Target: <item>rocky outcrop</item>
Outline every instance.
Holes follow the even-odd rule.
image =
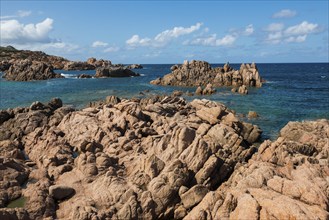
[[[173,219],[226,219],[260,219],[277,218],[328,219],[328,158],[329,120],[322,120],[314,122],[290,123],[282,129],[280,136],[276,142],[266,141],[258,149],[252,144],[260,137],[261,131],[256,125],[240,121],[234,113],[222,104],[203,99],[196,99],[189,102],[178,96],[160,96],[130,100],[109,96],[106,100],[76,112],[62,104],[58,98],[46,104],[35,102],[30,107],[6,111],[10,117],[5,117],[0,125],[0,157],[4,158],[0,177],[10,183],[2,183],[0,178],[0,198],[6,198],[0,208],[0,216],[4,218],[18,218],[18,215],[34,219],[54,218],[59,219]],[[9,201],[23,195],[27,200],[23,208],[11,210],[5,207]],[[19,152],[24,150],[28,160],[22,158]],[[28,182],[23,190],[22,182]]]
[[[130,64],[132,65],[128,65],[127,68],[130,69],[141,69],[144,67],[140,64]]]
[[[228,178],[237,164],[248,160],[256,148],[249,143],[246,127],[246,123],[239,121],[231,111],[221,104],[205,100],[198,100],[188,103],[183,99],[175,96],[150,98],[139,100],[121,100],[112,96],[107,98],[106,104],[73,112],[61,107],[59,100],[53,100],[51,105],[35,102],[28,108],[13,110],[13,116],[5,120],[0,127],[2,142],[18,142],[34,165],[29,170],[30,174],[27,181],[33,181],[23,190],[18,186],[22,195],[29,199],[24,208],[32,219],[37,218],[56,217],[61,219],[110,218],[126,219],[137,218],[171,218],[175,216],[184,216],[188,210],[197,205],[208,191],[215,189]],[[19,160],[19,164],[25,164],[24,160]],[[48,106],[57,106],[57,110]],[[10,201],[4,201],[4,206]],[[16,148],[12,146],[7,150]]]
[[[172,72],[168,74],[161,78],[158,78],[150,82],[151,84],[160,85],[183,86],[206,86],[207,84],[211,84],[215,87],[226,86],[231,86],[238,87],[243,85],[248,86],[262,87],[261,79],[257,67],[254,63],[252,64],[242,64],[239,70],[235,70],[228,65],[230,64],[226,64],[222,67],[212,68],[208,62],[202,61],[197,61],[193,60],[189,62],[185,61],[183,65],[175,65],[171,68]]]
[[[110,77],[125,77],[140,76],[140,74],[134,72],[129,69],[125,68],[118,67],[120,68],[100,68],[96,69],[96,71],[95,78]]]
[[[0,47],[0,71],[4,71],[8,70],[10,66],[14,64],[18,61],[29,59],[33,61],[37,61],[42,62],[50,66],[54,69],[63,69],[64,65],[68,60],[62,57],[49,55],[45,53],[40,51],[18,50],[10,46],[6,46],[8,47]]]
[[[195,92],[196,95],[210,95],[216,92],[217,91],[213,88],[212,84],[207,84],[205,88],[203,90],[201,86],[198,86]]]
[[[92,78],[92,75],[86,74],[80,74],[76,77],[81,79],[86,78]]]
[[[46,63],[39,61],[33,61],[29,59],[24,59],[26,60],[22,60],[18,61],[11,65],[4,75],[3,77],[7,79],[7,80],[20,81],[40,80],[44,80],[54,78],[64,78],[60,74],[54,73],[52,66],[48,66]]]
[[[236,169],[227,182],[214,191],[208,193],[201,202],[186,215],[184,219],[195,219],[201,217],[209,219],[328,219],[329,191],[329,162],[328,158],[329,152],[329,120],[320,120],[313,122],[290,122],[281,130],[279,138],[274,142],[266,141],[261,145],[258,151],[248,163]]]

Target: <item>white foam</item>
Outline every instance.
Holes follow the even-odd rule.
[[[77,75],[71,74],[66,74],[62,73],[60,74],[66,78],[77,78]]]

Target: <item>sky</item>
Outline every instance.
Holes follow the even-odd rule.
[[[0,42],[1,46],[11,45],[19,49],[40,50],[52,55],[62,56],[71,60],[86,60],[90,57],[109,60],[115,63],[181,63],[185,60],[203,60],[213,63],[223,63],[227,62],[236,63],[325,62],[329,62],[328,12],[329,8],[329,0],[294,1],[290,0],[264,1],[119,1],[49,1],[32,1],[0,0]]]

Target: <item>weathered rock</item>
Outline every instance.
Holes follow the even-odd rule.
[[[140,64],[132,64],[126,67],[129,69],[141,69],[144,67]]]
[[[88,74],[79,74],[77,78],[82,78],[80,79],[87,78],[92,78],[92,76]]]
[[[41,61],[34,61],[27,59],[23,60],[19,60],[13,63],[5,73],[3,77],[7,79],[7,80],[20,81],[40,80],[44,80],[54,78],[64,78],[60,74],[54,73],[52,66],[50,66],[46,63]]]
[[[200,185],[196,185],[194,186],[186,192],[181,195],[181,200],[183,204],[184,208],[189,209],[200,202],[208,192],[209,191],[206,186]]]
[[[96,78],[105,77],[126,77],[137,76],[141,76],[137,73],[135,73],[129,69],[125,68],[124,68],[118,67],[120,68],[98,68],[97,67],[95,76]]]
[[[202,95],[203,90],[201,86],[198,86],[195,92],[196,95]]]
[[[49,195],[53,197],[56,200],[61,200],[70,198],[75,192],[76,191],[72,188],[67,186],[58,185],[54,185],[49,187]]]
[[[185,86],[206,86],[211,83],[213,87],[227,86],[231,86],[238,87],[243,85],[247,86],[251,86],[262,87],[261,79],[257,68],[255,64],[251,65],[245,65],[243,64],[240,70],[235,70],[230,67],[228,63],[223,66],[225,67],[211,68],[210,64],[204,61],[197,61],[193,60],[189,62],[185,61],[181,66],[176,65],[171,68],[172,72],[168,74],[161,78],[158,78],[150,82],[151,84],[160,85]]]
[[[28,167],[23,164],[22,161],[18,161],[13,159],[0,157],[0,209],[5,207],[9,202],[18,198],[21,197],[22,193],[21,186],[27,179],[30,171],[29,171]]]
[[[243,94],[248,94],[248,91],[246,86],[244,85],[243,85],[239,87],[238,92],[238,93]]]
[[[252,145],[259,137],[261,132],[257,126],[240,121],[234,113],[222,104],[203,99],[189,102],[178,96],[160,96],[142,99],[122,100],[112,96],[101,104],[77,111],[63,107],[61,102],[56,99],[38,109],[24,108],[6,111],[12,117],[1,123],[0,157],[13,164],[1,163],[5,168],[0,170],[0,196],[8,196],[8,192],[18,192],[12,198],[22,195],[29,199],[24,208],[31,219],[46,218],[71,219],[159,219],[184,218],[188,219],[205,218],[219,219],[232,218],[297,218],[298,212],[304,218],[328,218],[328,155],[329,122],[325,120],[315,122],[289,123],[281,132],[281,137],[275,142],[265,141],[255,154],[257,148]],[[22,148],[29,158],[32,168],[28,167],[26,163],[6,158],[13,157],[19,158]],[[19,176],[29,172],[27,188],[22,190],[20,184],[24,179]],[[20,172],[12,168],[17,163],[23,168]],[[184,67],[189,68],[191,63],[186,63]]]
[[[204,95],[210,95],[216,92],[217,91],[213,88],[212,84],[209,83],[205,88],[202,93]]]
[[[87,62],[73,61],[72,61],[65,63],[65,64],[63,68],[65,70],[94,70],[96,67],[94,65],[90,64]]]
[[[280,131],[280,136],[275,142],[265,141],[260,147],[258,151],[248,163],[236,169],[227,182],[219,187],[216,191],[208,193],[205,197],[186,217],[186,219],[194,219],[198,217],[200,213],[206,213],[207,218],[220,219],[224,218],[231,219],[266,219],[270,218],[283,219],[328,219],[329,215],[328,208],[329,166],[328,156],[329,124],[329,120],[319,120],[314,122],[290,122]],[[310,146],[301,148],[295,146]]]
[[[257,112],[253,111],[249,111],[247,117],[250,118],[258,118],[259,116]]]

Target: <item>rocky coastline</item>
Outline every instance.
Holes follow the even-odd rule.
[[[222,104],[204,99],[196,99],[189,102],[178,96],[157,96],[140,99],[120,99],[111,95],[104,101],[79,110],[64,105],[60,99],[54,98],[49,103],[33,102],[30,107],[0,110],[0,219],[329,219],[329,120],[323,120],[300,122],[290,122],[282,129],[277,140],[273,141],[266,140],[257,148],[255,144],[259,139],[262,132],[258,126],[241,121],[234,112]],[[7,208],[8,204],[17,200],[25,200],[23,207]]]
[[[171,73],[167,74],[164,76],[151,81],[150,83],[156,85],[173,86],[177,86],[198,87],[196,93],[203,94],[203,93],[210,94],[214,92],[202,92],[203,88],[208,91],[207,88],[211,87],[232,86],[234,91],[237,91],[242,94],[247,94],[248,92],[246,87],[262,87],[262,80],[258,71],[258,69],[255,63],[249,64],[241,64],[239,71],[234,69],[227,63],[222,67],[212,68],[208,62],[204,61],[199,61],[195,60],[189,61],[186,60],[182,65],[175,65],[171,67]]]
[[[101,59],[91,58],[84,62],[80,61],[71,61],[62,57],[50,55],[40,51],[18,50],[10,46],[5,47],[0,47],[0,72],[4,72],[3,77],[9,80],[16,81],[20,81],[43,80],[55,78],[65,78],[59,74],[55,73],[54,70],[80,70],[78,71],[87,70],[99,70],[108,69],[111,73],[111,71],[116,73],[106,77],[123,77],[138,76],[140,75],[130,70],[133,69],[139,69],[144,68],[139,64],[134,64],[126,66],[119,64],[114,64],[110,61]],[[85,74],[81,78],[91,78]],[[130,74],[127,74],[128,70]]]

